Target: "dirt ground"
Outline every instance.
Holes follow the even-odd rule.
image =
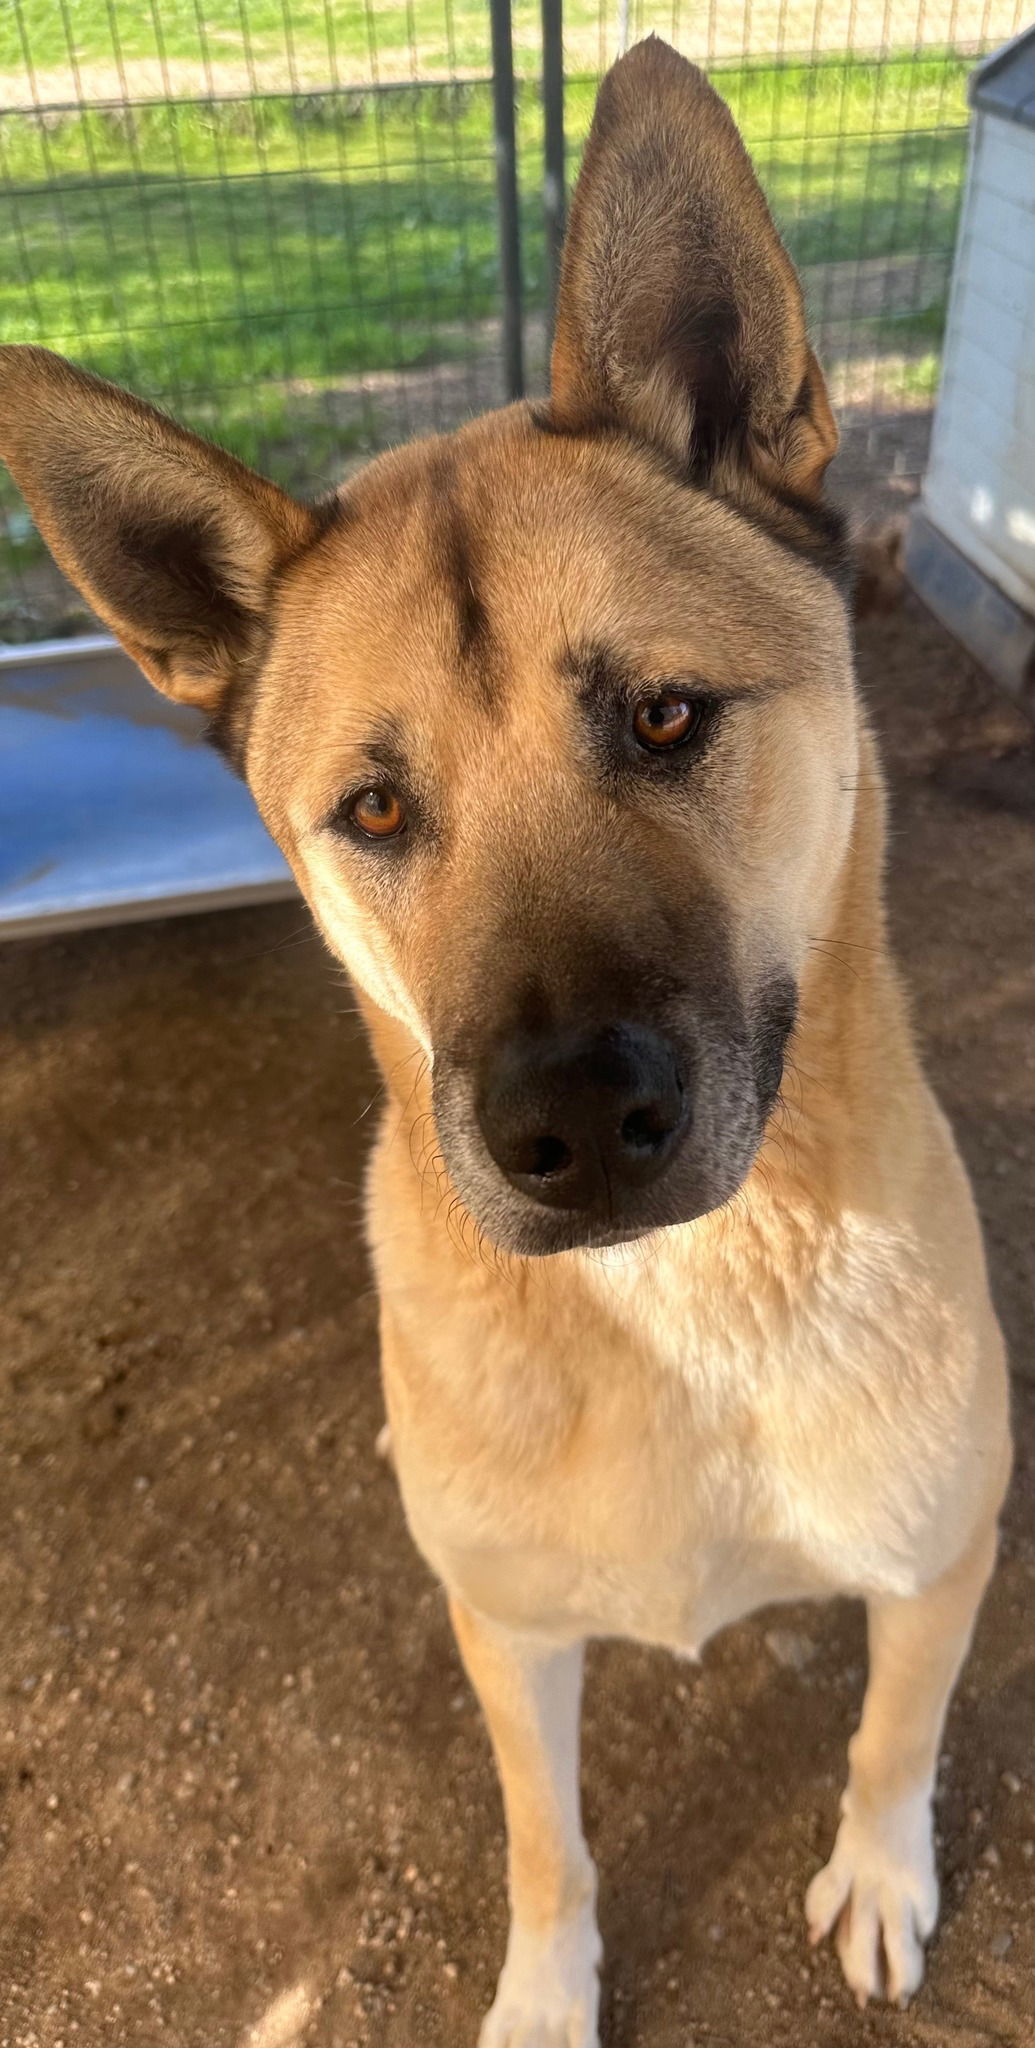
[[[293,905],[20,945],[0,955],[3,1155],[0,1266],[4,1267],[0,1588],[0,2040],[5,2048],[301,2048],[472,2048],[502,1954],[505,1924],[500,1806],[485,1736],[450,1640],[442,1597],[408,1542],[390,1471],[373,1454],[381,1415],[372,1302],[356,1207],[376,1088],[345,986]],[[998,1573],[949,1723],[939,1814],[946,1905],[926,1988],[909,2013],[854,2012],[831,1954],[806,1950],[800,1900],[832,1837],[846,1740],[859,1708],[865,1660],[861,1615],[849,1605],[768,1613],[714,1641],[696,1675],[661,1654],[607,1645],[591,1654],[584,1773],[589,1834],[601,1866],[607,2048],[967,2048],[1035,2042],[1035,1367],[1033,1285],[1035,771],[1016,717],[910,602],[862,630],[862,670],[893,771],[893,915],[929,1063],[973,1171],[1015,1366],[1019,1457]]]

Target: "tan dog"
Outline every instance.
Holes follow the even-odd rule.
[[[813,1937],[835,1928],[845,1973],[858,1998],[915,1992],[937,1907],[930,1801],[943,1716],[990,1569],[1009,1462],[1006,1377],[971,1198],[951,1137],[920,1072],[888,948],[882,906],[883,797],[873,743],[854,693],[840,523],[819,498],[837,434],[804,329],[800,290],[728,113],[698,73],[654,40],[635,49],[605,80],[572,212],[548,404],[518,406],[381,459],[326,504],[306,509],[135,401],[35,349],[2,351],[0,445],[57,556],[158,687],[210,710],[215,736],[242,767],[329,943],[360,985],[390,1098],[369,1176],[369,1231],[381,1292],[385,1388],[399,1478],[413,1536],[447,1588],[460,1648],[487,1717],[502,1779],[509,1833],[512,1933],[483,2048],[590,2048],[597,2040],[599,1943],[576,1785],[583,1641],[617,1633],[686,1652],[761,1602],[848,1591],[868,1602],[871,1672],[833,1856],[806,1898]]]

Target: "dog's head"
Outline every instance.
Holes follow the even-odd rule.
[[[457,1192],[491,1239],[523,1254],[618,1241],[697,1216],[727,1199],[749,1171],[775,1098],[805,951],[827,916],[851,825],[855,730],[841,527],[819,497],[837,434],[804,326],[800,289],[728,112],[698,72],[653,39],[622,59],[603,84],[570,219],[549,396],[383,457],[318,509],[301,505],[140,403],[36,349],[0,351],[0,446],[57,557],[158,688],[207,709],[214,736],[242,769],[330,944],[374,1003],[401,1022],[431,1056],[437,1134]]]

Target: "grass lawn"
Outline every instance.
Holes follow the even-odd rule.
[[[349,404],[338,402],[343,381],[456,358],[490,345],[479,325],[498,309],[490,92],[475,82],[396,92],[255,97],[223,105],[181,101],[44,118],[26,111],[0,116],[0,341],[37,340],[156,399],[291,484],[331,481],[349,452],[383,439],[376,388]],[[837,346],[906,352],[917,391],[929,390],[936,368],[948,254],[953,244],[966,151],[965,60],[932,52],[926,57],[729,66],[712,73],[738,119],[795,258],[821,281],[815,308],[821,349],[827,325]],[[531,81],[518,90],[525,266],[529,307],[543,304],[540,102]],[[843,265],[930,256],[914,273],[904,303],[873,307],[854,290],[828,302],[824,280]],[[570,80],[566,109],[573,169],[591,117],[595,80]],[[0,567],[28,559],[36,545],[5,479],[0,504],[13,510]],[[52,32],[55,0],[24,0],[30,28]],[[167,35],[195,13],[186,0],[161,0]],[[292,21],[323,18],[323,0],[292,1]],[[283,18],[278,0],[251,6],[252,23]],[[127,32],[154,35],[144,8],[136,21],[126,8]],[[77,34],[94,0],[76,0]]]
[[[5,105],[28,69],[45,82],[45,99],[99,98],[99,84],[108,73],[113,96],[124,96],[123,70],[134,98],[149,90],[163,63],[174,68],[181,91],[184,66],[195,66],[206,89],[205,72],[214,71],[216,91],[257,73],[263,86],[417,78],[445,72],[488,72],[491,57],[487,0],[8,0],[0,10],[0,77],[10,81]],[[861,53],[951,41],[960,46],[1003,41],[1023,24],[1018,0],[823,0],[741,0],[741,5],[711,0],[630,0],[629,21],[633,39],[654,28],[700,60],[727,62],[779,53]],[[619,0],[565,0],[564,25],[568,70],[598,70],[617,53]],[[530,76],[538,71],[540,0],[512,0],[516,67]]]

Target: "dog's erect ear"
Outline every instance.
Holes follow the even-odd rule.
[[[159,690],[214,713],[231,684],[254,663],[262,645],[270,589],[277,574],[320,530],[315,515],[228,455],[188,432],[146,404],[38,347],[0,347],[0,456],[8,465],[58,563]]]
[[[801,288],[729,111],[698,70],[653,36],[620,59],[603,81],[572,206],[563,263],[552,364],[551,414],[559,426],[577,429],[612,422],[663,448],[692,479],[731,489],[749,473],[775,491],[815,498],[838,437],[819,367],[807,343]]]

